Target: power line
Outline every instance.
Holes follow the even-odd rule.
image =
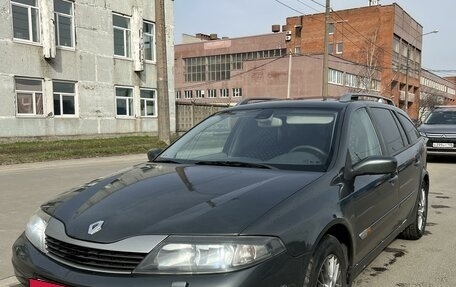
[[[273,0],[276,1],[278,3],[279,3],[284,6],[300,14],[304,14],[304,13],[284,3],[279,0]]]
[[[314,0],[309,0],[312,2],[324,8],[326,8],[326,6],[325,5],[318,2]]]
[[[320,13],[322,12],[309,5],[305,3],[300,0],[296,0],[296,1],[309,8],[312,9],[312,10],[318,12],[316,13]]]

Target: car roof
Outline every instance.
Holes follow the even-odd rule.
[[[456,111],[456,106],[454,105],[449,105],[445,106],[436,106],[435,105],[434,110],[443,111]]]
[[[357,106],[378,106],[398,109],[394,105],[391,99],[376,95],[360,94],[354,93],[356,94],[346,94],[339,98],[328,98],[324,99],[320,97],[308,98],[288,99],[270,98],[266,97],[262,98],[248,98],[243,100],[233,108],[230,108],[230,110],[234,109],[238,110],[257,108],[314,108],[337,109],[343,109],[350,105]]]

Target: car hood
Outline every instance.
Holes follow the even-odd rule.
[[[421,132],[430,133],[456,133],[456,125],[434,125],[423,124],[417,129]]]
[[[145,163],[111,177],[97,180],[82,187],[65,194],[41,206],[45,211],[64,223],[67,235],[74,238],[96,242],[110,243],[134,236],[158,234],[162,235],[181,234],[238,234],[273,207],[319,177],[323,173],[289,171],[249,168],[162,164]],[[88,234],[89,225],[99,221],[104,221],[102,230],[92,235]]]

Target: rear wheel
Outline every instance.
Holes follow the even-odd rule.
[[[326,235],[317,247],[308,268],[306,279],[304,283],[304,287],[347,287],[347,259],[346,254],[343,249],[343,245],[334,237],[330,235]]]
[[[415,215],[415,221],[411,224],[402,232],[400,237],[404,239],[411,240],[416,240],[422,237],[425,231],[427,219],[428,204],[427,187],[425,182],[422,182],[419,194],[417,201]]]

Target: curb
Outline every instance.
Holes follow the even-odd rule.
[[[4,279],[1,279],[0,281],[0,287],[17,287],[22,286],[18,281],[15,276],[10,276],[12,277],[8,277]]]

